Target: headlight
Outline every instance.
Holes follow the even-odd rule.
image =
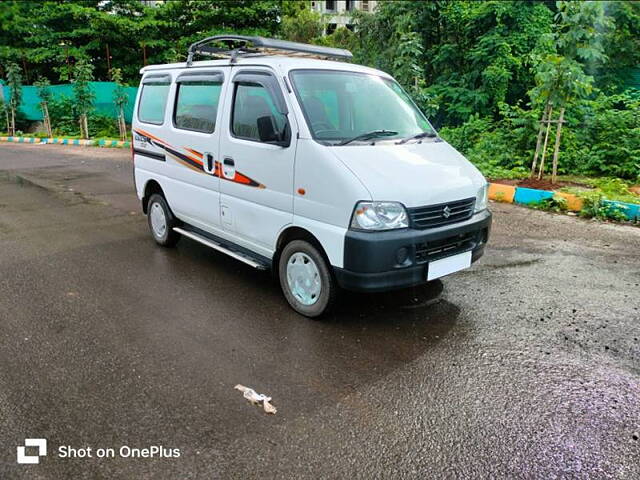
[[[352,217],[351,224],[351,228],[363,230],[390,230],[408,227],[408,216],[405,208],[401,203],[395,202],[372,202],[364,201],[357,204]]]
[[[475,213],[477,213],[487,209],[488,201],[488,184],[484,184],[478,191],[476,195],[475,208]]]

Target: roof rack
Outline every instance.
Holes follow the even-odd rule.
[[[230,58],[231,63],[235,62],[238,57],[284,54],[290,56],[325,59],[330,58],[347,60],[352,58],[353,54],[349,50],[292,42],[256,36],[230,35],[216,35],[194,43],[188,48],[187,67],[192,65],[194,55],[200,55],[219,58]]]

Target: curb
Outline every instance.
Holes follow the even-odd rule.
[[[489,183],[489,199],[499,202],[508,203],[515,203],[525,205],[539,202],[545,199],[551,198],[555,195],[565,198],[567,202],[567,210],[577,212],[581,210],[583,206],[583,199],[573,194],[542,190],[493,183]],[[612,209],[617,210],[624,214],[628,220],[632,221],[636,220],[640,221],[640,205],[623,202],[607,200],[602,201]]]
[[[46,138],[24,137],[0,137],[0,141],[18,143],[41,144],[57,144],[64,145],[87,146],[95,146],[107,148],[128,148],[132,145],[130,141],[102,140],[91,140],[63,138]]]

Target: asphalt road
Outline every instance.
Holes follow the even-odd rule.
[[[158,248],[152,241],[132,187],[130,155],[126,150],[1,144],[0,149],[0,479],[345,478],[640,478],[640,228],[599,223],[495,203],[493,236],[484,258],[470,269],[419,289],[382,295],[345,295],[334,316],[322,321],[307,320],[291,311],[270,276],[185,239],[173,250]],[[96,458],[96,448],[147,447],[154,445],[180,449],[179,458]],[[49,454],[37,465],[16,465],[16,448],[27,438],[47,438]],[[272,396],[279,413],[272,417],[246,402],[233,387],[237,382]],[[92,447],[93,458],[59,458],[58,447]]]

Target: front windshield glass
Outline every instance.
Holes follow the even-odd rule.
[[[424,132],[435,133],[428,121],[398,84],[394,81],[374,75],[354,72],[307,70],[300,70],[291,72],[291,78],[313,136],[316,140],[329,144],[336,144],[370,132],[387,131],[373,140],[406,138]]]

